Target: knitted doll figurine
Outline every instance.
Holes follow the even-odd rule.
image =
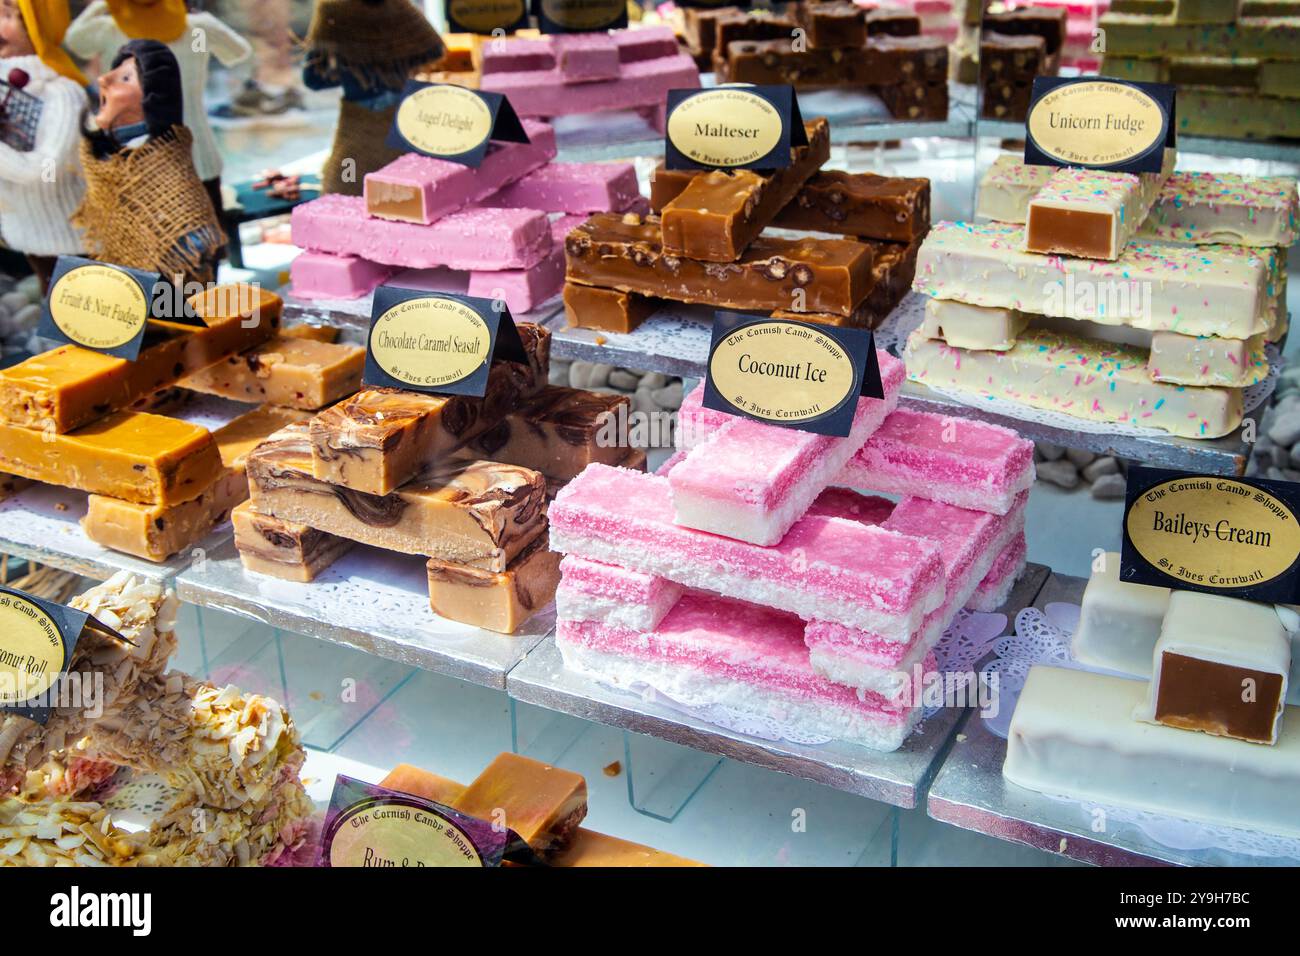
[[[196,172],[191,157],[192,136],[182,122],[183,103],[180,73],[176,58],[166,46],[155,40],[134,40],[124,45],[112,62],[112,69],[98,79],[100,106],[93,119],[98,129],[82,138],[81,155],[87,187],[85,199],[73,222],[84,229],[88,254],[104,261],[157,273],[177,283],[211,283],[215,277],[215,263],[226,240],[213,205]]]
[[[34,147],[26,152],[0,140],[0,235],[10,248],[25,254],[45,290],[58,255],[81,253],[82,239],[70,221],[85,191],[78,156],[80,120],[87,104],[83,77],[59,44],[70,19],[66,0],[0,0],[0,79],[27,79],[23,92],[40,100],[39,118],[35,120]],[[0,122],[8,126],[32,121],[17,112],[6,108]]]
[[[415,69],[442,57],[443,41],[421,11],[408,0],[318,0],[307,41],[304,81],[310,89],[325,89],[341,85],[343,94],[333,148],[322,172],[322,191],[361,196],[365,174],[379,169],[401,154],[385,144],[406,81]]]
[[[220,182],[222,163],[215,138],[208,121],[203,98],[212,57],[225,66],[240,64],[251,55],[252,47],[245,39],[216,17],[206,12],[187,12],[184,0],[94,0],[70,25],[65,40],[68,49],[83,59],[99,57],[101,65],[108,65],[122,45],[133,39],[150,39],[165,43],[179,64],[184,102],[184,125],[192,132],[194,165],[216,208],[222,209]]]

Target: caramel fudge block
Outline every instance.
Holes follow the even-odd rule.
[[[794,196],[805,182],[830,158],[829,123],[821,117],[804,124],[808,144],[791,148],[790,166],[766,172],[744,169],[701,172],[694,175],[680,193],[662,207],[661,220],[663,250],[667,254],[715,262],[733,262]]]
[[[668,255],[661,248],[659,219],[650,216],[640,222],[615,214],[596,214],[568,234],[566,241],[567,281],[716,307],[766,311],[802,307],[803,311],[851,315],[871,289],[871,249],[860,242],[838,239],[783,239],[759,236],[735,263],[715,264]]]
[[[170,385],[183,376],[271,338],[280,318],[281,300],[275,295],[248,288],[248,294],[231,288],[228,301],[219,296],[220,288],[191,301],[209,323],[203,327],[153,320],[148,325],[139,355],[134,362],[71,345],[62,346],[0,371],[0,420],[28,428],[50,428],[64,434]]]
[[[499,422],[524,399],[541,391],[548,379],[550,332],[535,324],[523,323],[518,326],[528,363],[494,361],[483,397],[445,396],[386,388],[367,388],[316,415],[311,421],[312,471],[316,478],[368,494],[387,495],[439,459]]]
[[[211,434],[204,427],[148,413],[118,412],[65,435],[0,423],[0,470],[28,479],[142,503],[168,505],[192,499],[212,484],[222,470],[221,458]]]
[[[551,385],[524,404],[497,426],[478,436],[456,454],[459,459],[484,459],[513,465],[539,472],[548,479],[570,481],[591,462],[618,465],[627,452],[620,423],[626,423],[630,402],[628,397]]]
[[[1045,41],[1038,35],[1010,36],[992,33],[985,35],[980,44],[981,82],[982,91],[981,114],[985,118],[1014,121],[1024,119],[1027,114],[1034,77],[1043,73],[1047,55]]]
[[[497,820],[504,813],[503,823],[521,837],[539,854],[545,855],[563,848],[570,842],[587,812],[587,791],[585,781],[580,775],[544,764],[516,754],[502,753],[470,784],[457,802],[455,809],[483,820]]]
[[[254,447],[272,433],[297,420],[299,414],[291,410],[268,406],[248,412],[212,434],[225,469],[208,488],[191,500],[168,506],[141,504],[95,494],[88,496],[88,511],[81,523],[87,537],[103,546],[147,560],[162,561],[195,545],[215,527],[225,521],[234,507],[248,497],[248,485],[244,470],[245,457]]]
[[[427,563],[431,610],[440,617],[505,634],[513,634],[534,614],[552,602],[560,579],[559,563],[563,555],[549,550],[547,535],[537,538],[501,572],[475,568],[433,557]]]
[[[447,807],[455,808],[456,801],[462,796],[466,789],[464,785],[446,778],[407,764],[399,764],[378,784],[383,788],[413,795]]]
[[[314,339],[281,335],[253,350],[232,356],[182,380],[183,387],[240,401],[265,403],[306,410],[319,409],[359,389],[364,368],[365,349],[359,346],[318,341]]]
[[[315,530],[307,526],[258,513],[248,500],[235,507],[231,513],[235,543],[245,570],[295,582],[307,583],[345,554],[354,545],[351,540]]]
[[[1171,596],[1154,653],[1154,673],[1146,705],[1135,714],[1139,719],[1172,727],[1263,744],[1276,744],[1285,703],[1292,645],[1273,607],[1216,595],[1176,590]]]
[[[339,329],[335,327],[303,323],[298,325],[282,328],[279,335],[290,338],[308,339],[320,342],[333,343],[338,341]]]
[[[836,0],[836,2],[810,2],[799,4],[796,8],[796,21],[804,31],[807,42],[812,48],[862,48],[867,38],[865,11],[855,3]]]
[[[631,332],[659,309],[661,304],[658,300],[635,294],[566,282],[563,292],[563,298],[568,326],[572,328],[583,328],[620,333]]]
[[[831,170],[816,173],[774,220],[774,225],[782,228],[810,230],[871,239],[909,242],[923,236],[930,224],[930,180],[922,178],[885,177],[870,173],[853,173]]]
[[[246,468],[251,499],[259,512],[388,550],[431,556],[501,572],[523,548],[545,531],[545,478],[530,469],[488,461],[444,462],[387,495],[371,495],[315,479],[312,474],[311,444],[307,426],[297,423],[277,432],[248,455]]]

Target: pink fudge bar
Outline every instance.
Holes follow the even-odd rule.
[[[311,251],[355,256],[388,265],[419,269],[441,266],[464,270],[525,269],[545,259],[553,250],[549,217],[535,210],[472,208],[451,214],[430,225],[395,222],[368,217],[364,198],[331,194],[295,207],[292,214],[292,237],[294,244]]]
[[[293,295],[300,298],[355,299],[368,295],[391,277],[394,271],[392,267],[353,256],[343,256],[308,251],[301,254],[292,262],[290,270]]]
[[[529,139],[528,143],[492,142],[479,166],[473,167],[416,153],[407,153],[377,171],[367,174],[364,181],[364,192],[368,214],[381,218],[428,225],[445,216],[488,197],[501,188],[544,165],[556,156],[556,139],[553,127],[535,120],[524,120],[521,124]]]
[[[658,576],[585,560],[569,555],[561,561],[562,580],[556,593],[557,617],[573,621],[592,621],[646,632],[655,629],[682,596],[685,588]]]
[[[1008,429],[963,418],[954,418],[902,408],[891,414],[836,479],[836,484],[890,494],[912,495],[961,507],[1004,515],[1035,479],[1032,443]]]
[[[543,166],[502,189],[487,199],[484,204],[500,208],[527,208],[550,212],[572,213],[617,212],[627,211],[641,198],[634,165],[630,163],[553,163]]]
[[[670,476],[676,524],[763,545],[776,545],[894,409],[907,372],[902,362],[885,352],[877,352],[885,399],[860,398],[849,435],[841,438],[776,426],[736,415],[706,443],[691,451]]]
[[[679,52],[680,48],[672,28],[667,26],[652,26],[625,30],[616,31],[611,34],[618,48],[620,62],[626,64],[673,56]]]
[[[914,498],[902,500],[882,527],[907,534],[931,537],[941,548],[949,588],[943,605],[928,616],[918,633],[901,642],[884,635],[816,619],[808,624],[805,636],[814,670],[836,683],[890,695],[909,675],[915,665],[922,662],[1008,546],[1024,533],[1026,493],[1008,516],[996,516]]]
[[[551,549],[668,578],[683,585],[788,610],[809,619],[824,619],[906,640],[920,625],[926,615],[944,602],[945,584],[942,558],[935,543],[837,518],[811,517],[798,521],[777,546],[768,548],[674,525],[669,479],[594,463],[558,493],[550,509]]]
[[[660,107],[670,89],[699,87],[699,73],[692,59],[685,53],[624,64],[620,78],[583,84],[581,91],[574,91],[558,71],[495,73],[483,76],[480,85],[483,90],[507,94],[517,114],[523,117],[546,117],[644,107]]]
[[[582,217],[564,217],[551,222],[551,228],[553,245],[552,252],[541,262],[526,270],[476,271],[469,273],[468,295],[486,298],[504,300],[512,313],[518,314],[530,311],[561,292],[565,273],[564,239],[569,231],[582,221]]]
[[[616,79],[620,74],[620,55],[616,40],[608,33],[577,33],[573,34],[558,34],[551,37],[557,67],[565,82],[572,84]]]
[[[552,70],[556,65],[554,49],[549,36],[538,38],[510,38],[498,37],[483,43],[480,74],[508,73]]]
[[[686,594],[654,631],[641,631],[593,622],[558,621],[555,640],[567,668],[604,683],[632,690],[646,684],[669,698],[697,705],[722,704],[733,710],[772,720],[799,737],[823,737],[847,741],[886,752],[900,747],[920,718],[921,710],[830,683],[813,672],[803,640],[803,622],[789,613],[695,592]]]
[[[980,583],[971,599],[967,603],[967,608],[974,611],[991,612],[995,611],[1006,603],[1017,581],[1025,569],[1027,561],[1027,543],[1023,530],[1010,543],[995,560],[989,572]]]

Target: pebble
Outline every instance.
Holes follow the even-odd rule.
[[[1066,450],[1065,457],[1079,468],[1086,466],[1096,459],[1096,454],[1085,450],[1071,448]]]
[[[1300,469],[1284,468],[1282,470],[1285,480],[1293,482],[1300,481]]]
[[[1046,442],[1039,442],[1035,444],[1037,451],[1045,461],[1054,461],[1058,460],[1064,456],[1065,450],[1063,447]]]
[[[39,303],[42,298],[40,284],[38,278],[34,275],[28,275],[18,282],[15,288],[23,293],[31,303]]]
[[[672,411],[680,409],[684,398],[683,384],[680,380],[671,383],[661,388],[653,389],[651,393],[654,400],[661,409]]]
[[[635,373],[621,368],[616,368],[608,375],[608,384],[612,387],[624,391],[634,392],[641,383],[641,377]]]
[[[1300,440],[1300,408],[1289,408],[1279,414],[1275,411],[1267,433],[1269,438],[1279,445],[1290,448]]]
[[[16,290],[6,292],[0,296],[0,305],[11,312],[19,310],[27,306],[30,301],[25,293]]]
[[[583,361],[574,361],[569,370],[569,378],[570,386],[576,388],[591,388],[607,384],[612,366],[601,363],[594,363]]]
[[[1050,460],[1037,464],[1037,477],[1063,488],[1072,489],[1078,486],[1079,482],[1078,470],[1073,463],[1067,460]]]
[[[632,394],[632,407],[633,411],[645,413],[652,413],[659,410],[654,398],[651,390],[644,387],[640,387]]]
[[[1300,468],[1300,444],[1298,444],[1291,449],[1289,458],[1292,468]]]
[[[1119,463],[1114,457],[1103,456],[1086,465],[1082,470],[1083,479],[1092,483],[1105,476],[1118,475],[1120,471]]]
[[[37,303],[30,303],[17,311],[14,317],[15,324],[19,327],[29,327],[34,328],[40,319],[42,311],[41,305]]]
[[[1091,486],[1091,495],[1097,500],[1121,500],[1125,498],[1127,489],[1126,479],[1118,473],[1101,475]]]
[[[666,374],[655,372],[650,372],[641,377],[640,384],[652,389],[662,388],[669,384],[670,379]]]

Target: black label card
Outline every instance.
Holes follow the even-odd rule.
[[[1027,164],[1080,167],[1130,173],[1161,171],[1165,149],[1176,146],[1175,86],[1169,84],[1132,82],[1100,77],[1038,77],[1034,79],[1026,123],[1025,160]]]
[[[159,275],[79,257],[61,255],[56,264],[36,332],[41,336],[131,361],[138,357],[150,318],[184,322],[199,322],[178,289]]]
[[[859,397],[883,399],[884,395],[872,331],[830,326],[768,316],[719,311],[715,315],[703,403],[711,409],[745,416],[764,423],[842,438],[850,434]]]
[[[472,167],[480,165],[491,140],[527,143],[528,138],[518,117],[503,94],[474,90],[452,84],[408,81],[386,143],[392,148],[415,152]]]
[[[1123,581],[1203,592],[1256,601],[1284,603],[1300,603],[1300,483],[1261,479],[1215,476],[1130,465],[1120,574]]]
[[[724,86],[707,89],[672,90],[667,93],[667,115],[665,131],[665,164],[668,169],[772,169],[788,167],[791,163],[791,147],[807,145],[807,137],[794,89],[790,86]]]
[[[104,629],[86,613],[38,598],[18,590],[0,586],[0,713],[11,713],[45,724],[51,709],[58,705],[61,679],[70,662],[74,648],[87,624]]]
[[[382,286],[375,292],[363,382],[368,386],[390,387],[441,394],[481,397],[485,394],[491,363],[494,358],[524,363],[528,360],[508,306],[500,300]]]
[[[601,32],[628,27],[628,17],[626,0],[533,0],[533,12],[537,17],[541,32],[545,34],[588,32]]]
[[[528,25],[528,6],[525,0],[445,0],[445,10],[450,32],[490,35],[497,29],[509,34]]]

